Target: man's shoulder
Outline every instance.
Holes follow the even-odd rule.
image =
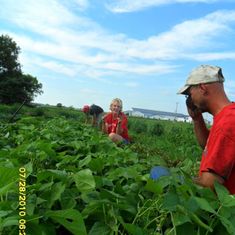
[[[235,113],[235,103],[233,103],[227,107],[221,118],[222,121],[225,122],[230,123],[230,125],[233,125],[235,122],[235,117],[234,119]],[[235,129],[235,126],[234,127]]]
[[[215,120],[212,127],[214,130],[214,132],[222,133],[226,136],[231,136],[229,137],[235,138],[235,117],[234,119],[235,113],[235,107],[234,104],[232,108],[232,106],[228,108],[227,108],[226,112],[223,113],[223,115],[221,115],[219,119]]]

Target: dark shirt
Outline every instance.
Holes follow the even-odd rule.
[[[98,116],[100,114],[104,112],[104,110],[99,106],[93,104],[93,105],[90,106],[89,114],[91,115],[95,115]]]

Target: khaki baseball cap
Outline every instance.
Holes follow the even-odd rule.
[[[179,94],[187,94],[187,90],[190,86],[195,85],[206,83],[220,82],[224,82],[224,78],[222,73],[222,69],[220,67],[216,66],[204,65],[202,65],[198,67],[192,70],[192,71],[189,75],[185,85],[176,93]]]

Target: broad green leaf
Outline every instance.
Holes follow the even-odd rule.
[[[161,194],[163,192],[163,188],[161,184],[160,185],[159,181],[155,181],[151,179],[149,179],[148,178],[147,183],[145,186],[145,190],[158,194]]]
[[[14,182],[10,183],[0,188],[0,196],[5,194],[11,190],[12,189],[16,190],[17,189],[18,190],[17,186],[16,188],[16,184],[17,183]]]
[[[100,196],[102,199],[110,199],[112,201],[116,201],[118,199],[124,199],[124,196],[121,195],[109,190],[105,189],[101,189]]]
[[[103,212],[103,205],[105,202],[103,202],[100,200],[98,201],[93,201],[91,202],[87,205],[86,206],[82,212],[82,214],[83,218],[87,218],[87,217],[92,215],[95,214],[102,214]],[[107,199],[106,202],[106,203],[109,202]]]
[[[217,182],[215,182],[215,186],[216,192],[218,196],[219,200],[223,206],[227,207],[231,207],[235,206],[235,197],[234,195],[230,195],[228,190],[222,185]]]
[[[83,193],[89,192],[95,189],[95,181],[91,171],[88,169],[84,169],[73,175],[73,177],[75,181],[76,186],[79,191]]]
[[[219,216],[229,219],[230,219],[232,214],[232,210],[231,209],[233,208],[224,207],[222,206],[219,211]]]
[[[36,205],[39,205],[47,201],[47,200],[40,197],[37,197],[36,201]]]
[[[228,196],[229,194],[229,193],[227,189],[222,185],[216,181],[215,180],[214,186],[218,197],[220,202],[223,204],[225,200],[227,194]]]
[[[77,204],[75,199],[73,198],[61,198],[61,205],[62,209],[70,209],[75,208],[76,204]]]
[[[91,191],[86,193],[81,194],[81,197],[80,198],[87,204],[91,203],[89,202],[99,201],[100,199],[100,192],[95,191]]]
[[[76,198],[78,194],[77,190],[75,187],[73,190],[70,188],[66,188],[62,195],[61,196],[60,205],[61,203],[61,208],[64,209],[70,209],[74,208],[77,204]]]
[[[28,216],[32,216],[34,213],[34,211],[37,206],[36,202],[37,200],[37,195],[32,193],[30,193],[30,190],[27,196],[26,212],[26,213]]]
[[[111,234],[111,232],[110,228],[106,225],[100,222],[95,222],[91,229],[92,230],[90,230],[88,235],[107,235]]]
[[[235,205],[235,196],[233,195],[227,195],[224,197],[223,206],[226,207],[234,207]]]
[[[177,212],[177,211],[173,213],[172,214],[172,215],[175,227],[176,226],[178,226],[188,222],[191,222],[191,220],[189,216],[188,216],[186,211],[184,215],[182,212]]]
[[[39,189],[38,190],[38,191],[51,190],[51,188],[54,183],[52,180],[51,182],[47,183],[39,184],[41,185]]]
[[[176,206],[179,204],[180,204],[179,198],[178,195],[173,192],[169,192],[164,196],[163,201],[163,207],[168,210],[170,211],[174,211],[176,210]]]
[[[220,220],[221,222],[224,226],[228,232],[230,234],[234,235],[235,233],[235,225],[231,223],[228,219],[224,217],[220,217]]]
[[[84,159],[80,160],[79,161],[79,167],[81,168],[85,166],[89,166],[88,165],[92,159],[90,155],[86,156]]]
[[[10,133],[8,131],[4,136],[4,138],[8,138],[10,135]]]
[[[4,167],[0,166],[0,188],[4,187],[5,185],[10,183],[15,182],[20,179],[19,178],[18,168],[12,168]]]
[[[66,180],[68,175],[66,171],[64,170],[57,170],[50,169],[46,170],[43,170],[37,174],[38,183],[39,182],[40,182],[50,177],[57,178],[61,180]]]
[[[2,220],[2,225],[0,226],[5,227],[16,225],[19,225],[19,217],[18,215],[16,216],[11,216],[6,218]]]
[[[26,234],[29,235],[56,235],[55,226],[54,224],[46,222],[43,222],[46,224],[38,224],[30,221],[29,223],[27,220],[26,229]]]
[[[122,172],[123,172],[121,168],[114,168],[116,169],[112,169],[111,172],[110,170],[108,175],[107,178],[110,179],[115,180],[122,176]]]
[[[113,179],[120,178],[118,177],[123,177],[128,179],[131,178],[135,178],[139,176],[138,172],[136,171],[135,166],[133,167],[120,167],[115,169],[110,172],[109,173],[108,178]]]
[[[27,215],[31,215],[29,216],[33,215],[36,205],[35,203],[28,203],[27,201],[26,211]]]
[[[6,201],[1,201],[0,199],[0,210],[3,211],[8,211],[12,210],[14,211],[18,210],[19,205],[18,198],[18,192],[15,198],[14,196],[13,199],[9,199]]]
[[[146,234],[143,229],[138,226],[133,224],[124,223],[121,225],[123,225],[125,229],[128,233],[128,234],[133,235],[146,235]]]
[[[82,217],[79,211],[72,209],[68,209],[66,210],[48,211],[45,214],[53,220],[63,226],[71,232],[71,233],[79,235],[87,235],[87,233],[85,225]]]
[[[215,202],[216,201],[217,203],[218,199],[216,195],[210,188],[206,187],[199,187],[201,188],[197,188],[197,191],[201,197],[206,199],[206,200],[211,202],[213,201]]]
[[[27,176],[31,174],[33,170],[33,166],[32,162],[29,162],[25,165],[24,166],[26,170]]]
[[[0,218],[1,218],[13,212],[12,211],[12,210],[7,211],[5,210],[6,211],[2,210],[0,212]]]
[[[36,144],[37,149],[41,150],[39,151],[43,151],[47,154],[48,158],[49,158],[53,157],[52,158],[56,156],[56,152],[51,148],[53,147],[51,143],[52,142],[47,142],[40,140],[41,141],[37,141]]]
[[[187,210],[194,213],[195,212],[199,209],[199,205],[198,205],[197,201],[196,201],[194,196],[192,196],[188,199],[190,200],[183,201],[183,205],[187,208]]]
[[[65,184],[61,183],[63,182],[57,182],[59,183],[55,183],[52,187],[50,193],[50,197],[48,199],[48,207],[51,208],[51,207],[55,201],[61,198],[61,194],[64,192],[65,188]]]
[[[104,166],[104,160],[100,158],[96,158],[98,159],[93,159],[89,162],[89,166],[92,171],[101,172],[103,170]]]
[[[215,211],[211,206],[208,201],[203,198],[195,197],[194,198],[201,209],[212,213],[216,213]]]
[[[0,170],[0,196],[5,194],[12,189],[15,191],[17,190],[18,192],[18,187],[16,187],[16,184],[20,179],[19,173],[17,168],[13,168],[3,167],[1,165]]]
[[[126,211],[130,213],[134,216],[136,215],[137,211],[136,205],[133,205],[129,203],[124,199],[122,201],[121,199],[121,203],[120,201],[117,206],[120,210],[120,211],[123,210],[121,211]]]

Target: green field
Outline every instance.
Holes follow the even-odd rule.
[[[0,112],[0,223],[0,234],[7,235],[15,234],[42,235],[72,234],[79,235],[110,235],[127,234],[138,235],[177,234],[181,235],[188,234],[202,235],[207,234],[235,234],[235,197],[228,194],[227,190],[219,184],[215,185],[217,195],[210,190],[196,185],[192,182],[192,177],[198,174],[201,151],[197,144],[194,136],[192,124],[139,118],[129,117],[129,127],[131,139],[131,145],[117,146],[98,130],[85,123],[83,113],[71,107],[54,107],[50,106],[34,107],[23,107],[13,120],[9,121],[19,105],[9,106],[0,105]],[[149,173],[152,167],[158,165],[170,167],[171,175],[162,177],[155,182],[149,178]]]

